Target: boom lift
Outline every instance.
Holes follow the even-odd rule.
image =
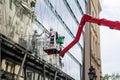
[[[84,15],[83,16],[79,25],[77,33],[75,39],[68,45],[62,50],[61,50],[59,55],[63,57],[68,50],[76,44],[79,40],[83,29],[84,25],[86,22],[90,22],[95,23],[99,25],[107,26],[112,29],[120,30],[120,22],[118,21],[112,21],[104,19],[100,19],[92,17],[86,14]]]

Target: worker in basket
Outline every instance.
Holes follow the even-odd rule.
[[[50,28],[49,34],[49,38],[50,42],[48,45],[44,46],[44,51],[48,53],[48,55],[53,54],[60,53],[58,52],[62,49],[62,45],[60,45],[64,43],[63,42],[64,37],[60,36],[59,37],[57,32],[52,29],[54,28]]]
[[[55,44],[58,42],[56,42],[58,38],[58,33],[53,30],[53,28],[50,28],[49,37],[50,35],[50,47],[55,46]]]

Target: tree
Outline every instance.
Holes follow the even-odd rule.
[[[110,78],[112,79],[110,80],[120,80],[120,74],[116,73],[117,74],[113,73]]]
[[[106,74],[103,76],[102,80],[120,80],[120,74],[118,73],[114,73],[110,75]]]
[[[111,75],[105,74],[103,78],[101,79],[104,80],[109,80],[110,76]]]

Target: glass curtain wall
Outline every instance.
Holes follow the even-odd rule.
[[[39,31],[41,31],[45,29],[50,30],[48,29],[52,28],[60,34],[60,35],[65,36],[65,38],[64,42],[63,47],[66,47],[75,37],[78,27],[80,20],[82,16],[86,11],[85,4],[85,0],[37,0],[36,7],[37,20],[42,24],[42,26],[38,25],[36,25]],[[77,80],[82,80],[81,77],[82,73],[81,75],[82,67],[81,69],[83,55],[84,43],[84,30],[83,32],[80,41],[68,51],[62,59],[62,65],[63,63],[62,70],[70,75]],[[39,51],[41,55],[43,52],[41,51],[42,49]]]

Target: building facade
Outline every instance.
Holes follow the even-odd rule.
[[[66,80],[64,79],[71,80],[75,80],[72,77],[60,70],[62,69],[58,66],[60,63],[59,61],[60,59],[58,55],[50,56],[46,55],[46,53],[45,56],[49,56],[47,58],[46,57],[42,58],[44,55],[40,56],[43,52],[44,54],[43,49],[43,41],[40,40],[44,39],[40,37],[35,40],[37,45],[35,47],[36,51],[33,51],[32,48],[33,46],[31,42],[32,40],[32,36],[34,35],[34,31],[35,23],[38,24],[38,22],[34,20],[36,19],[35,8],[36,0],[8,0],[10,1],[4,0],[0,0],[0,60],[1,58],[0,65],[0,80],[49,80],[47,79],[51,80],[55,79],[60,80]],[[40,31],[40,33],[44,31],[45,30],[41,31]],[[39,30],[37,30],[38,31],[39,33]],[[51,59],[50,61],[48,60]],[[39,29],[41,30],[41,28]],[[37,40],[39,41],[36,41]]]
[[[56,80],[84,80],[84,76],[85,77],[88,77],[88,73],[87,75],[89,65],[86,65],[90,60],[89,56],[85,56],[85,58],[82,57],[84,57],[84,53],[89,55],[89,52],[85,51],[91,47],[86,47],[86,43],[90,41],[89,38],[84,38],[87,36],[90,29],[85,29],[84,27],[81,38],[78,43],[74,46],[66,53],[64,57],[60,58],[59,54],[49,55],[43,51],[44,43],[46,39],[45,38],[45,33],[48,33],[50,28],[53,28],[55,32],[56,30],[60,36],[61,35],[65,37],[64,42],[62,46],[63,49],[65,47],[75,38],[79,23],[82,17],[87,11],[87,7],[92,9],[88,9],[89,11],[92,10],[94,11],[88,12],[95,17],[98,17],[99,13],[100,6],[96,7],[93,7],[99,5],[99,1],[90,1],[90,2],[86,0],[36,0],[8,0],[10,1],[4,0],[0,0],[0,32],[2,37],[1,38],[2,42],[1,43],[2,48],[1,55],[2,53],[1,69],[2,73],[7,73],[6,77],[12,80],[18,78],[18,75],[19,76],[21,80]],[[92,54],[97,52],[98,52],[99,48],[99,28],[97,28],[93,26],[90,31],[96,39],[96,41],[92,41],[93,39],[92,37],[90,43],[95,45],[93,48]],[[31,45],[32,38],[33,33],[34,35],[34,30],[38,32],[39,37],[37,37],[36,42],[35,51],[32,51],[32,43]],[[97,75],[101,75],[99,73],[100,68],[99,63],[95,63],[97,62],[92,57],[92,62],[93,66],[99,67]],[[100,61],[100,54],[97,55]],[[96,49],[96,42],[98,44]],[[21,71],[21,72],[20,76],[18,74],[20,73],[20,69]],[[85,76],[82,74],[86,72]],[[88,25],[94,25],[92,24],[85,24]],[[89,80],[90,79],[86,78],[85,80]],[[26,53],[28,53],[27,54],[26,58],[25,55]],[[85,67],[84,67],[83,63],[85,63]],[[23,69],[23,71],[21,68],[22,65]],[[6,40],[10,40],[10,42],[8,41]],[[22,63],[24,63],[23,67]],[[25,60],[24,62],[24,56]],[[11,50],[8,49],[10,48]],[[20,54],[15,54],[18,53]],[[86,62],[88,59],[87,63]]]
[[[0,5],[2,6],[0,10],[2,16],[1,17],[1,23],[0,30],[1,30],[0,32],[8,37],[17,43],[19,43],[21,37],[21,40],[27,40],[27,37],[25,36],[32,35],[32,25],[33,21],[32,21],[35,16],[34,10],[35,6],[31,5],[36,3],[35,2],[34,0],[11,0],[7,1],[5,0],[3,1],[1,0],[1,4]]]
[[[89,78],[88,74],[90,66],[93,66],[95,68],[97,77],[97,80],[101,80],[101,73],[102,75],[101,68],[101,60],[100,45],[100,29],[98,25],[93,23],[87,23],[86,26],[85,32],[86,30],[85,39],[85,53],[84,57],[85,55],[84,61],[85,59],[84,67],[85,65],[84,74],[84,80],[89,80]],[[88,3],[88,7],[87,14],[88,14],[96,18],[99,18],[99,13],[100,15],[101,8],[99,0],[89,0]]]
[[[65,40],[63,46],[62,44],[62,48],[63,48],[69,44],[75,37],[78,28],[79,22],[84,13],[86,13],[86,7],[87,1],[83,0],[67,1],[69,0],[37,0],[37,2],[34,0],[8,0],[10,1],[4,0],[0,0],[0,11],[0,23],[1,43],[1,53],[2,55],[1,60],[2,58],[1,65],[1,72],[2,70],[1,76],[7,79],[11,79],[11,80],[20,78],[20,80],[51,80],[55,79],[60,80],[82,80],[83,63],[84,43],[84,36],[85,30],[83,30],[81,38],[79,42],[67,52],[63,58],[61,58],[58,54],[50,55],[49,55],[43,51],[44,41],[44,32],[48,32],[51,27],[56,31],[57,31],[59,35],[65,36]],[[34,30],[37,30],[37,35],[41,34],[41,36],[37,38],[36,52],[31,52],[31,48],[32,44],[31,43],[33,33],[34,35]],[[24,58],[25,56],[25,60],[24,62]],[[27,56],[24,55],[27,54]],[[36,15],[35,13],[36,10]],[[22,65],[23,62],[23,67]]]
[[[37,22],[36,26],[38,25],[40,27],[36,29],[39,29],[41,31],[45,31],[50,29],[51,28],[55,29],[53,30],[55,31],[59,32],[57,33],[65,37],[64,41],[63,48],[65,47],[75,38],[79,23],[83,15],[84,14],[86,13],[86,9],[87,1],[85,0],[39,0],[36,4],[37,21],[40,23],[38,24]],[[82,80],[83,66],[83,62],[84,44],[84,36],[85,30],[83,30],[82,35],[80,41],[67,52],[63,58],[60,57],[61,61],[61,69],[72,77],[76,80]],[[57,61],[54,59],[50,59],[50,56],[55,58],[54,55],[47,56],[47,54],[43,52],[44,53],[40,53],[40,54],[43,59],[48,59],[48,63],[49,61],[53,62],[50,60]],[[41,49],[40,51],[42,51]],[[58,54],[57,56],[59,56]]]

